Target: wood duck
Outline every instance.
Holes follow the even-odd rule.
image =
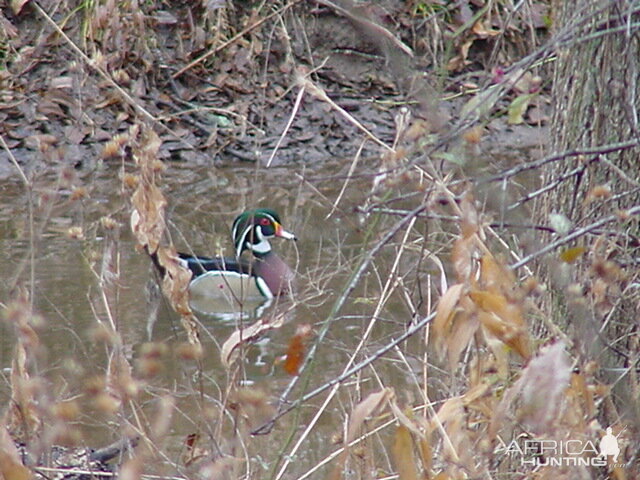
[[[282,228],[279,215],[271,209],[263,208],[245,211],[234,220],[232,228],[232,236],[235,248],[235,258],[210,258],[180,253],[179,256],[185,267],[190,269],[193,275],[189,288],[191,296],[212,297],[223,297],[241,302],[247,299],[270,299],[291,291],[294,274],[288,266],[272,249],[269,240],[275,236],[296,241],[296,236]],[[241,258],[242,253],[249,249],[253,255],[251,259]]]

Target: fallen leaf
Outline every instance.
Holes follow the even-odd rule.
[[[228,369],[236,358],[235,351],[241,345],[249,342],[255,339],[263,333],[272,329],[279,328],[284,322],[284,315],[279,315],[271,321],[259,320],[249,327],[236,329],[224,343],[221,349],[221,356],[222,364]]]
[[[298,375],[300,367],[304,359],[304,343],[311,334],[311,326],[307,324],[303,324],[298,326],[294,335],[290,340],[287,350],[286,357],[283,366],[284,370],[290,375]]]
[[[11,0],[10,4],[13,11],[15,15],[19,15],[24,7],[29,1],[30,0]]]
[[[446,350],[449,366],[451,371],[455,371],[460,356],[472,340],[476,332],[480,326],[474,306],[467,295],[461,298],[460,307],[460,311],[456,314],[452,328],[446,341]]]
[[[496,29],[486,28],[482,20],[477,20],[474,24],[471,29],[472,32],[480,38],[483,39],[490,37],[499,35],[502,31]]]

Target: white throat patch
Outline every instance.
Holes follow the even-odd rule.
[[[265,254],[271,251],[271,247],[269,242],[263,234],[261,226],[253,226],[253,225],[246,228],[242,234],[241,238],[237,245],[236,256],[239,257],[241,256],[243,246],[247,240],[247,236],[248,236],[251,229],[255,227],[255,232],[257,243],[247,243],[248,248],[254,253]]]
[[[269,242],[264,236],[262,232],[262,226],[256,226],[256,235],[259,243],[253,244],[249,244],[249,248],[255,253],[265,254],[271,251],[271,247]]]

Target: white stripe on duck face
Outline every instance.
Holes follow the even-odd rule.
[[[262,231],[262,227],[259,225],[249,225],[243,232],[241,236],[240,240],[236,246],[236,256],[240,257],[241,254],[248,235],[251,230],[255,228],[255,235],[258,241],[257,243],[248,243],[248,247],[252,252],[256,253],[265,254],[271,251],[271,246],[268,240],[264,235]]]
[[[272,224],[280,223],[281,222],[277,222],[274,216],[264,212],[260,212],[260,216],[266,217],[270,220]],[[238,231],[239,224],[240,222],[233,224],[233,228],[231,231],[231,236],[232,238],[236,238],[236,234]],[[253,225],[253,219],[254,221],[255,216],[253,217],[249,217],[252,223],[250,224]],[[251,225],[246,225],[248,227]]]
[[[261,212],[260,215],[263,216],[268,217],[272,223],[273,224],[280,223],[276,221],[276,220],[273,216],[267,213]],[[232,238],[236,239],[237,230],[239,226],[239,221],[238,223],[234,223],[232,230]],[[243,235],[243,241],[246,236],[247,231],[253,224],[254,217],[250,217],[250,219],[252,223],[251,224],[247,226]]]
[[[271,247],[269,242],[262,232],[262,227],[257,225],[256,230],[256,235],[259,241],[259,242],[254,244],[250,244],[249,247],[252,251],[256,253],[265,254],[271,251]]]

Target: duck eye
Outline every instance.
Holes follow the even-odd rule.
[[[259,224],[263,226],[267,226],[271,224],[270,223],[269,219],[265,218],[261,218],[259,221]]]

